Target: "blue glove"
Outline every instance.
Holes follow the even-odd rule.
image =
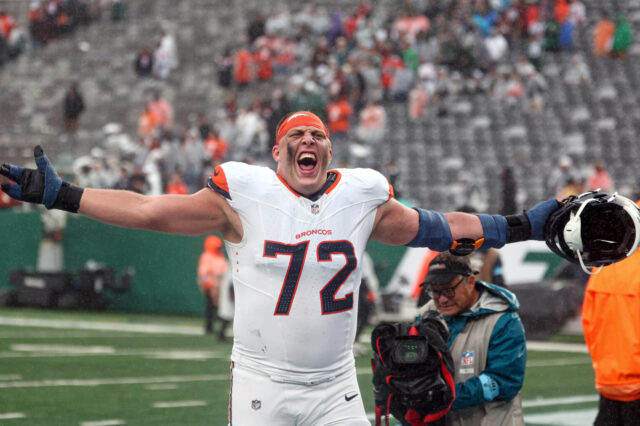
[[[538,240],[542,241],[545,240],[544,235],[544,227],[547,220],[550,215],[562,205],[556,199],[552,199],[539,203],[529,210],[525,211],[525,214],[529,220],[531,227],[531,233],[530,240]]]
[[[80,200],[83,194],[83,189],[62,181],[41,148],[38,144],[34,149],[34,157],[38,169],[24,168],[9,164],[3,164],[0,168],[0,173],[17,183],[2,182],[1,189],[14,199],[27,202],[43,204],[49,209],[54,208],[76,213],[80,205]]]
[[[487,401],[491,401],[497,397],[499,393],[499,384],[493,378],[486,374],[481,374],[478,378],[481,384],[483,392],[483,398]]]
[[[38,169],[29,169],[9,164],[3,164],[0,170],[1,174],[18,183],[17,184],[7,183],[2,183],[2,190],[14,199],[27,202],[43,204],[48,208],[52,208],[56,201],[63,182],[49,161],[42,148],[39,145],[34,148],[34,158]]]

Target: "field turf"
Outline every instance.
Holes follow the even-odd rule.
[[[71,425],[94,426],[125,425],[226,425],[231,343],[219,343],[215,337],[202,335],[202,318],[194,317],[101,313],[60,312],[2,308],[0,312],[0,425]],[[591,425],[597,406],[597,395],[594,390],[590,359],[579,339],[559,336],[550,344],[532,344],[529,349],[527,371],[522,396],[527,425]],[[371,382],[370,355],[357,357],[358,376],[367,412],[373,414],[373,399]]]

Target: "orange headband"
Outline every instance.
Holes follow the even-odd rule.
[[[329,131],[319,117],[311,112],[307,111],[300,111],[293,114],[286,119],[280,126],[277,132],[276,146],[278,144],[280,139],[292,128],[302,126],[311,126],[323,130],[329,138]]]

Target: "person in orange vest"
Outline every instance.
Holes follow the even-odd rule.
[[[215,319],[218,318],[218,308],[220,304],[220,296],[222,286],[226,285],[228,268],[228,264],[222,249],[222,240],[216,236],[209,236],[205,239],[204,246],[204,250],[199,259],[198,268],[197,280],[200,291],[204,295],[206,304],[205,317],[205,334],[214,334],[214,327]],[[224,341],[226,329],[229,323],[227,319],[220,318],[221,324],[218,334],[219,340]]]
[[[626,426],[637,425],[640,418],[640,252],[637,251],[623,261],[602,268],[600,272],[591,276],[588,282],[583,305],[582,320],[585,340],[592,359],[592,364],[595,371],[595,386],[600,395],[599,409],[594,426]]]

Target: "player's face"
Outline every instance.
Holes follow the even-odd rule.
[[[449,283],[442,285],[431,285],[431,289],[434,293],[434,302],[438,310],[445,316],[452,316],[464,312],[472,306],[477,301],[479,296],[478,292],[475,288],[475,276],[472,275],[464,277],[459,275]],[[452,296],[447,297],[446,293],[450,293],[447,289],[454,288]]]
[[[331,143],[324,131],[313,126],[299,126],[291,129],[281,138],[278,144],[273,147],[272,154],[278,165],[277,173],[296,191],[304,195],[311,195],[320,190],[326,181],[328,167],[332,157]]]

